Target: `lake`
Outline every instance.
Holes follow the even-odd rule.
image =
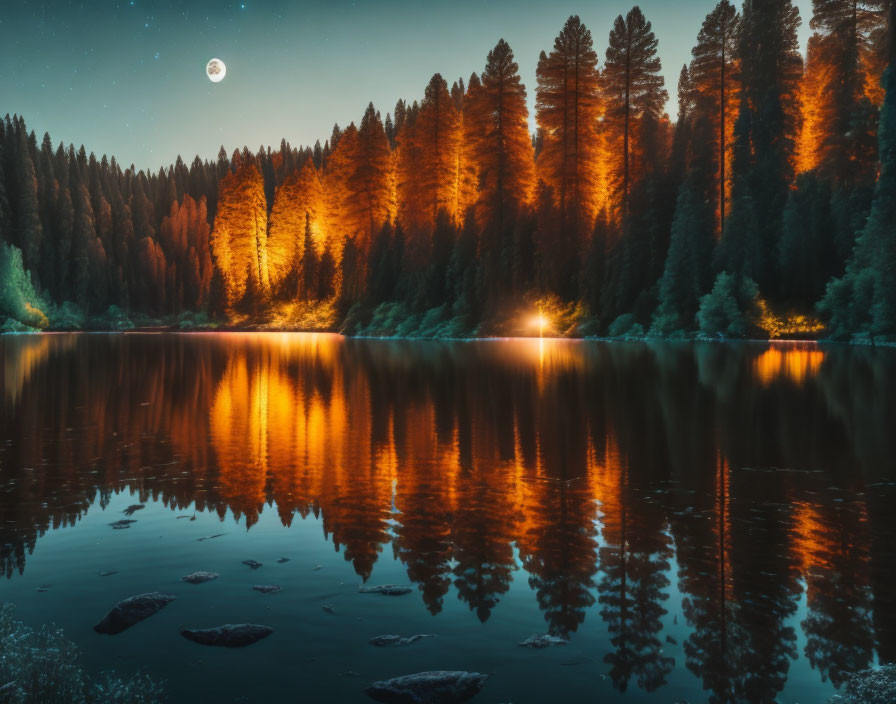
[[[896,657],[896,350],[802,344],[649,344],[525,339],[452,342],[360,340],[322,334],[217,334],[58,334],[0,337],[0,600],[16,603],[18,617],[33,627],[54,621],[81,647],[89,670],[147,671],[166,680],[173,701],[368,701],[362,690],[372,681],[426,670],[463,668],[492,675],[476,702],[825,702],[848,673]],[[91,628],[118,600],[153,590],[177,596],[165,609],[118,636],[97,635]],[[207,648],[182,638],[177,630],[246,622],[272,626],[274,635],[245,649]],[[374,648],[368,640],[382,634],[434,634],[402,648]],[[568,638],[568,644],[535,651],[517,644],[539,632]],[[359,586],[393,583],[413,588],[404,597],[358,593]],[[200,569],[221,574],[217,580],[193,586],[179,579]],[[110,527],[133,504],[143,504],[125,530]],[[252,585],[278,585],[279,593],[259,594]]]

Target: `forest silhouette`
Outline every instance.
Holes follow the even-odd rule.
[[[873,340],[896,335],[896,72],[885,69],[893,63],[893,4],[887,0],[815,0],[806,60],[796,42],[801,18],[790,0],[746,0],[741,8],[721,0],[698,29],[692,60],[679,71],[677,122],[663,113],[668,94],[653,28],[638,6],[613,20],[603,58],[581,18],[572,15],[537,63],[533,135],[517,59],[503,39],[488,53],[483,71],[451,83],[434,74],[419,101],[400,100],[385,118],[371,103],[358,123],[335,128],[323,145],[220,151],[217,161],[177,162],[152,174],[29,133],[23,118],[7,116],[0,128],[0,311],[7,329],[127,328],[135,325],[220,326],[343,331],[350,334],[445,337],[532,333],[526,322],[534,309],[549,318],[551,335],[822,337]]]

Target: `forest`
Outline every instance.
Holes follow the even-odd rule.
[[[357,125],[337,126],[324,144],[220,150],[216,161],[182,159],[152,174],[34,134],[18,114],[0,121],[0,319],[3,331],[152,327],[332,330],[352,335],[423,337],[550,334],[559,336],[817,338],[876,343],[896,339],[896,73],[895,4],[887,0],[814,0],[808,53],[803,58],[796,35],[802,19],[791,0],[721,0],[699,26],[691,61],[677,72],[677,121],[665,114],[668,93],[653,27],[637,5],[613,21],[602,60],[589,29],[572,15],[536,65],[534,132],[514,51],[502,38],[488,54],[482,72],[450,83],[436,73],[418,101],[399,101],[385,117],[370,103]]]

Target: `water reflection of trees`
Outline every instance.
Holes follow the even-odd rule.
[[[701,679],[711,702],[772,701],[782,689],[796,651],[796,627],[806,635],[804,654],[821,675],[838,684],[846,673],[870,663],[875,649],[883,662],[896,659],[896,605],[890,586],[896,576],[896,528],[889,482],[896,450],[893,434],[896,359],[889,351],[836,348],[698,345],[603,345],[531,341],[455,344],[350,341],[327,336],[130,335],[5,338],[0,345],[4,384],[0,420],[5,443],[0,454],[0,567],[8,576],[21,571],[40,534],[75,521],[97,500],[104,505],[114,492],[128,490],[178,509],[194,505],[252,523],[273,503],[284,525],[312,513],[321,517],[325,535],[365,581],[389,544],[433,614],[452,593],[485,622],[509,589],[516,569],[523,569],[551,634],[573,636],[587,618],[599,617],[608,633],[607,651],[601,654],[616,688],[657,689],[675,666],[663,633],[670,599],[677,589],[689,631],[683,647],[686,667]],[[798,622],[797,605],[805,594],[808,615]]]

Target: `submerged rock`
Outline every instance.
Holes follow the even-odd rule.
[[[561,637],[554,636],[547,634],[536,634],[531,636],[522,642],[518,643],[519,646],[540,649],[546,648],[555,645],[564,645],[568,644],[568,640]]]
[[[198,571],[181,578],[182,581],[192,584],[199,584],[217,579],[220,574],[204,571]]]
[[[273,634],[273,629],[267,626],[252,624],[226,624],[221,626],[208,629],[182,629],[180,632],[183,637],[200,644],[204,645],[235,648],[248,646]]]
[[[275,585],[255,585],[251,588],[254,590],[266,594],[275,593],[280,591],[282,587]]]
[[[407,637],[403,637],[398,635],[383,635],[372,638],[369,643],[377,647],[383,647],[406,646],[424,638],[434,637],[434,634],[418,634]]]
[[[130,527],[130,525],[137,522],[135,519],[123,519],[109,524],[112,528],[117,530],[126,529]]]
[[[861,671],[849,676],[843,688],[842,694],[833,696],[829,700],[829,704],[892,704],[896,699],[896,665],[889,664],[881,667]]]
[[[249,559],[251,560],[246,560],[241,563],[250,567],[250,569],[255,570],[263,566],[262,563]]]
[[[412,588],[404,586],[391,584],[385,584],[387,585],[369,586],[363,586],[358,589],[359,593],[376,593],[391,596],[395,596],[404,595],[412,592]]]
[[[130,597],[116,604],[102,620],[93,627],[96,632],[112,635],[120,633],[130,627],[156,613],[174,600],[174,596],[153,592]]]
[[[488,675],[473,672],[459,671],[432,671],[414,674],[374,683],[365,690],[368,696],[378,701],[390,704],[450,704],[468,701],[480,691],[486,682]]]
[[[137,511],[145,508],[145,504],[134,504],[129,506],[123,510],[123,514],[129,516],[133,515],[133,513]]]

